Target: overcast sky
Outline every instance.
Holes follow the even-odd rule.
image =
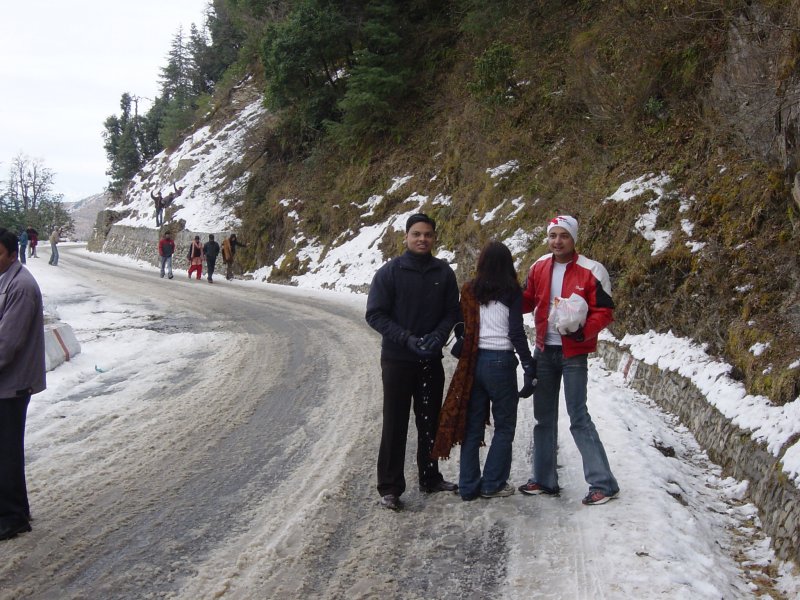
[[[192,22],[202,27],[207,0],[24,0],[4,3],[0,13],[0,180],[6,181],[10,162],[19,153],[42,160],[55,174],[55,191],[64,194],[65,201],[75,201],[104,190],[108,180],[105,174],[107,163],[103,146],[103,122],[110,115],[120,113],[119,100],[124,91],[145,98],[153,98],[159,91],[160,68],[164,66],[172,38],[182,25],[187,34]],[[149,103],[143,100],[139,110],[147,110]]]

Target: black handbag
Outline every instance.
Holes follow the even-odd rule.
[[[464,322],[459,322],[454,326],[453,335],[455,340],[450,349],[450,354],[456,358],[460,358],[461,353],[463,348],[464,340]]]

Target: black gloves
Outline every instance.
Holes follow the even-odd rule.
[[[537,363],[535,359],[531,359],[530,361],[526,361],[522,363],[522,367],[525,375],[529,376],[532,380],[536,378],[536,371]]]
[[[518,394],[520,398],[527,398],[532,395],[537,382],[536,379],[536,359],[531,359],[533,360],[522,363],[522,367],[524,372],[523,381],[523,386]]]
[[[433,332],[427,334],[421,338],[410,334],[406,342],[406,347],[423,359],[430,359],[438,357],[445,342],[438,333]]]
[[[431,332],[422,337],[418,343],[418,347],[425,352],[439,352],[442,348],[444,344],[444,339],[436,332]]]

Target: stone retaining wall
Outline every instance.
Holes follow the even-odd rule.
[[[800,491],[782,470],[779,458],[772,455],[763,444],[754,441],[749,433],[736,426],[711,404],[690,380],[672,371],[662,371],[656,366],[634,359],[624,347],[608,342],[599,342],[598,355],[602,357],[609,369],[622,372],[629,385],[654,400],[665,410],[679,417],[682,423],[688,427],[712,460],[721,466],[726,474],[740,480],[749,480],[748,494],[751,500],[758,508],[764,529],[772,538],[773,547],[779,558],[800,564]]]

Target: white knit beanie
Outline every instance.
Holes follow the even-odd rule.
[[[578,223],[574,217],[567,215],[559,215],[552,219],[547,226],[547,232],[548,234],[553,227],[560,227],[566,230],[572,238],[574,243],[577,243]]]

